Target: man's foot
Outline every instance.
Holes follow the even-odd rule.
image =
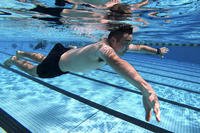
[[[16,58],[18,58],[18,59],[22,57],[23,51],[17,50],[16,53]]]
[[[3,64],[7,67],[11,67],[13,65],[13,61],[17,59],[17,57],[15,56],[13,56],[11,57],[4,62]]]

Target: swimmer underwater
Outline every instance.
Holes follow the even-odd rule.
[[[107,64],[126,80],[134,86],[140,90],[143,96],[143,103],[146,113],[146,120],[149,122],[152,114],[152,109],[153,109],[157,121],[160,122],[160,106],[157,95],[151,85],[145,81],[135,69],[135,68],[126,61],[120,58],[127,50],[141,50],[138,45],[135,49],[131,43],[133,38],[132,33],[133,28],[129,25],[121,25],[116,29],[112,30],[108,36],[109,37],[101,40],[101,41],[78,48],[74,48],[70,47],[66,49],[62,44],[58,43],[54,46],[47,56],[43,55],[39,53],[33,53],[22,51],[17,51],[16,56],[12,56],[4,62],[5,67],[10,67],[13,65],[17,66],[18,68],[32,76],[42,78],[51,78],[59,76],[63,74],[66,74],[70,72],[83,72],[92,70],[97,69]],[[38,62],[38,65],[34,65],[27,61],[22,59],[22,57],[26,57]],[[149,50],[152,52],[158,53],[157,50],[152,48],[153,51]]]

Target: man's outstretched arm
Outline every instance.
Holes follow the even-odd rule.
[[[148,4],[148,0],[142,0],[141,2],[131,5],[136,8],[139,8]]]
[[[127,62],[119,57],[110,46],[104,45],[99,50],[99,55],[102,59],[106,61],[108,65],[109,65],[118,73],[123,77],[129,82],[136,87],[142,92],[143,98],[143,102],[146,113],[146,120],[149,121],[151,117],[151,111],[152,107],[156,116],[157,121],[160,121],[160,111],[158,99],[156,94],[151,85],[146,82],[132,66]]]
[[[128,48],[129,51],[135,51],[144,52],[148,53],[155,54],[163,56],[164,54],[168,53],[169,49],[165,47],[158,48],[154,48],[149,46],[143,45],[136,45],[130,44]]]

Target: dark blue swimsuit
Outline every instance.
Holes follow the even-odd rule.
[[[61,56],[62,54],[71,49],[72,48],[65,48],[62,44],[58,43],[57,43],[49,53],[45,59],[37,66],[37,73],[40,78],[51,78],[62,75],[63,74],[69,73],[67,72],[62,72],[60,69],[58,64]]]

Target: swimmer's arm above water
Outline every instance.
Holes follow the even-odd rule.
[[[98,53],[100,58],[101,58],[109,65],[118,73],[123,77],[130,83],[136,87],[142,92],[143,98],[143,103],[146,113],[146,120],[149,121],[151,116],[151,111],[152,107],[156,116],[157,121],[160,121],[160,111],[158,99],[156,94],[151,85],[147,83],[131,65],[127,62],[119,57],[111,47],[106,45],[107,46],[103,46],[100,48]]]
[[[108,9],[112,7],[117,4],[120,4],[121,2],[121,0],[111,0],[105,4],[100,6],[96,6],[95,8],[104,9]],[[135,8],[139,8],[148,4],[148,0],[142,0],[141,2],[134,4],[130,5],[132,8],[131,9],[135,10]]]
[[[142,8],[140,7],[144,6],[148,4],[148,0],[142,0],[141,2],[131,5],[132,7],[137,8]]]
[[[136,53],[136,51],[140,52],[144,52],[148,53],[155,54],[163,56],[164,54],[168,53],[169,49],[165,47],[158,48],[154,48],[149,46],[143,45],[138,45],[130,44],[128,48],[129,51],[135,51]]]

